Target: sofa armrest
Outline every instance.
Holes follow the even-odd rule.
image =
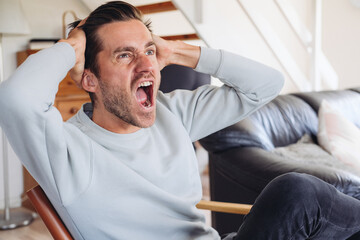
[[[214,160],[212,163],[212,167],[216,168],[216,170],[224,173],[227,177],[240,184],[244,187],[253,191],[260,193],[265,186],[273,179],[278,176],[290,172],[295,172],[306,173],[317,177],[333,185],[340,191],[355,198],[360,199],[360,177],[354,175],[354,174],[327,166],[320,162],[317,164],[312,163],[308,164],[306,161],[302,162],[293,161],[273,152],[254,147],[245,147],[243,148],[235,148],[218,154],[218,157],[209,159],[210,161]]]

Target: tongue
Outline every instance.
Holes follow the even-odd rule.
[[[137,101],[142,104],[146,102],[147,98],[147,94],[145,92],[143,88],[138,88],[137,92],[136,93]]]

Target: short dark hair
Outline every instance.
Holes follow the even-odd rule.
[[[91,12],[86,21],[84,25],[79,27],[85,32],[86,38],[85,63],[85,69],[89,69],[96,77],[100,78],[100,72],[97,60],[97,55],[103,48],[101,40],[97,33],[99,28],[103,25],[113,22],[121,21],[138,20],[144,23],[144,24],[148,29],[151,33],[151,27],[150,29],[151,22],[148,20],[144,21],[142,13],[138,9],[132,5],[128,3],[121,1],[112,1],[107,3],[100,6],[92,12]],[[80,23],[80,19],[79,21],[74,22],[69,25],[70,28],[74,28]],[[92,102],[94,103],[94,95],[91,93],[89,93]]]

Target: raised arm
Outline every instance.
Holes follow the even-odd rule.
[[[46,190],[67,191],[76,186],[70,186],[66,183],[71,180],[73,168],[79,168],[87,176],[89,168],[89,163],[85,162],[73,162],[69,153],[74,151],[74,144],[70,144],[74,139],[67,134],[69,127],[73,132],[80,131],[69,124],[63,123],[62,118],[59,112],[53,105],[58,86],[67,73],[78,61],[79,57],[79,53],[76,49],[77,44],[71,45],[66,41],[63,41],[50,48],[41,51],[29,57],[15,72],[10,78],[0,85],[0,124],[7,136],[11,145],[22,162],[29,171],[42,186]],[[82,182],[77,187],[87,184]],[[52,192],[52,196],[57,195],[57,192]],[[66,198],[66,194],[62,195]]]
[[[72,46],[75,52],[75,58],[76,58],[74,67],[70,70],[70,76],[74,81],[77,85],[79,87],[81,87],[81,82],[84,70],[85,60],[85,59],[86,37],[84,31],[79,28],[86,22],[86,17],[84,20],[80,21],[80,22],[69,34],[68,38],[59,40],[59,42],[63,42],[67,43]]]
[[[165,94],[160,93],[158,99],[175,114],[179,116],[185,127],[188,131],[193,141],[197,140],[205,136],[239,121],[247,116],[274,98],[280,91],[283,85],[284,81],[282,74],[276,70],[259,63],[235,54],[221,50],[217,50],[205,48],[201,48],[200,55],[197,59],[195,52],[197,47],[192,47],[188,46],[189,51],[183,51],[187,58],[176,58],[174,62],[183,63],[182,59],[186,59],[186,66],[194,67],[195,62],[195,70],[201,72],[209,74],[220,79],[225,84],[221,87],[209,86],[203,86],[192,92],[179,90],[175,93]],[[177,56],[176,52],[181,52],[186,45],[174,44],[170,42],[167,48],[181,46],[166,52],[171,53],[168,59],[175,59],[170,56]],[[166,41],[162,46],[166,46]]]

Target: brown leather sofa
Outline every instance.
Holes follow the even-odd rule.
[[[252,204],[265,186],[274,178],[284,173],[293,172],[307,173],[316,176],[333,185],[339,190],[360,200],[360,174],[355,174],[331,164],[324,164],[324,162],[309,161],[305,158],[300,161],[290,161],[285,157],[274,153],[274,149],[294,144],[306,134],[310,135],[314,142],[317,143],[318,119],[317,115],[321,102],[324,98],[331,104],[341,109],[341,113],[360,128],[360,88],[356,89],[332,91],[298,93],[294,94],[281,95],[245,119],[231,126],[217,132],[199,141],[209,153],[210,183],[210,194],[212,200],[230,202]],[[220,213],[212,213],[212,224],[221,234],[236,231],[242,222],[242,216]]]

